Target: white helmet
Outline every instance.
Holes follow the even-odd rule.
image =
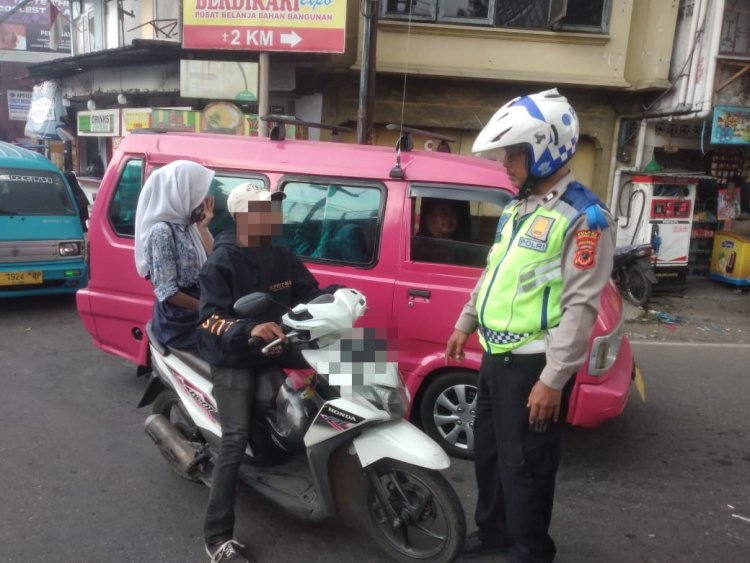
[[[499,109],[479,134],[471,150],[476,154],[516,145],[527,145],[529,176],[536,178],[548,177],[562,167],[564,163],[571,159],[575,152],[579,134],[579,125],[577,115],[566,99],[555,89],[515,98]]]

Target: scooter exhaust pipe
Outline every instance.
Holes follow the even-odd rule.
[[[175,427],[166,417],[160,414],[153,414],[146,418],[144,428],[145,432],[154,442],[161,452],[174,467],[182,474],[187,474],[192,468],[196,452],[189,441],[184,438]]]

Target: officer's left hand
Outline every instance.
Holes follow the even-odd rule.
[[[526,407],[529,408],[529,422],[543,421],[552,418],[556,423],[559,417],[561,400],[561,390],[555,390],[539,380],[531,390]]]

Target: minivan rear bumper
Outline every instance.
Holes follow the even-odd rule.
[[[618,416],[622,413],[628,400],[634,367],[632,348],[627,338],[623,336],[622,343],[616,360],[600,383],[582,383],[577,386],[571,400],[568,422],[575,426],[587,427],[591,428],[599,426],[605,421]]]
[[[65,260],[67,261],[44,262],[30,262],[6,264],[0,265],[0,272],[13,272],[42,271],[42,284],[26,285],[0,285],[0,298],[73,293],[87,285],[88,277],[88,267],[83,260]]]

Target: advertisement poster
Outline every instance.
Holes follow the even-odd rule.
[[[343,53],[345,48],[346,0],[234,0],[230,2],[214,0],[184,0],[183,5],[183,47],[193,49],[220,49],[254,51],[280,51],[334,53]]]
[[[55,81],[46,81],[38,85],[34,86],[25,127],[25,135],[32,138],[58,141],[61,140],[56,129],[65,127],[64,118],[67,113],[62,101],[62,90],[60,84]]]
[[[49,0],[33,0],[25,6],[14,13],[4,22],[0,26],[0,50],[15,50],[35,52],[51,52],[50,45],[50,35],[51,21]],[[61,0],[52,0],[60,13],[62,31],[59,42],[54,52],[65,53],[69,54],[71,50],[70,15],[69,2]],[[22,0],[0,0],[0,15],[5,14],[24,1]]]
[[[742,107],[718,106],[714,108],[711,140],[711,144],[747,145],[750,144],[750,108]]]
[[[32,92],[28,91],[6,90],[9,118],[16,121],[26,121],[28,116],[32,98]]]
[[[146,129],[151,127],[152,108],[122,108],[121,111],[122,117],[121,130],[123,134],[125,134],[138,129]]]
[[[154,109],[152,114],[151,123],[152,128],[169,131],[200,132],[201,112],[195,111],[175,109]]]

